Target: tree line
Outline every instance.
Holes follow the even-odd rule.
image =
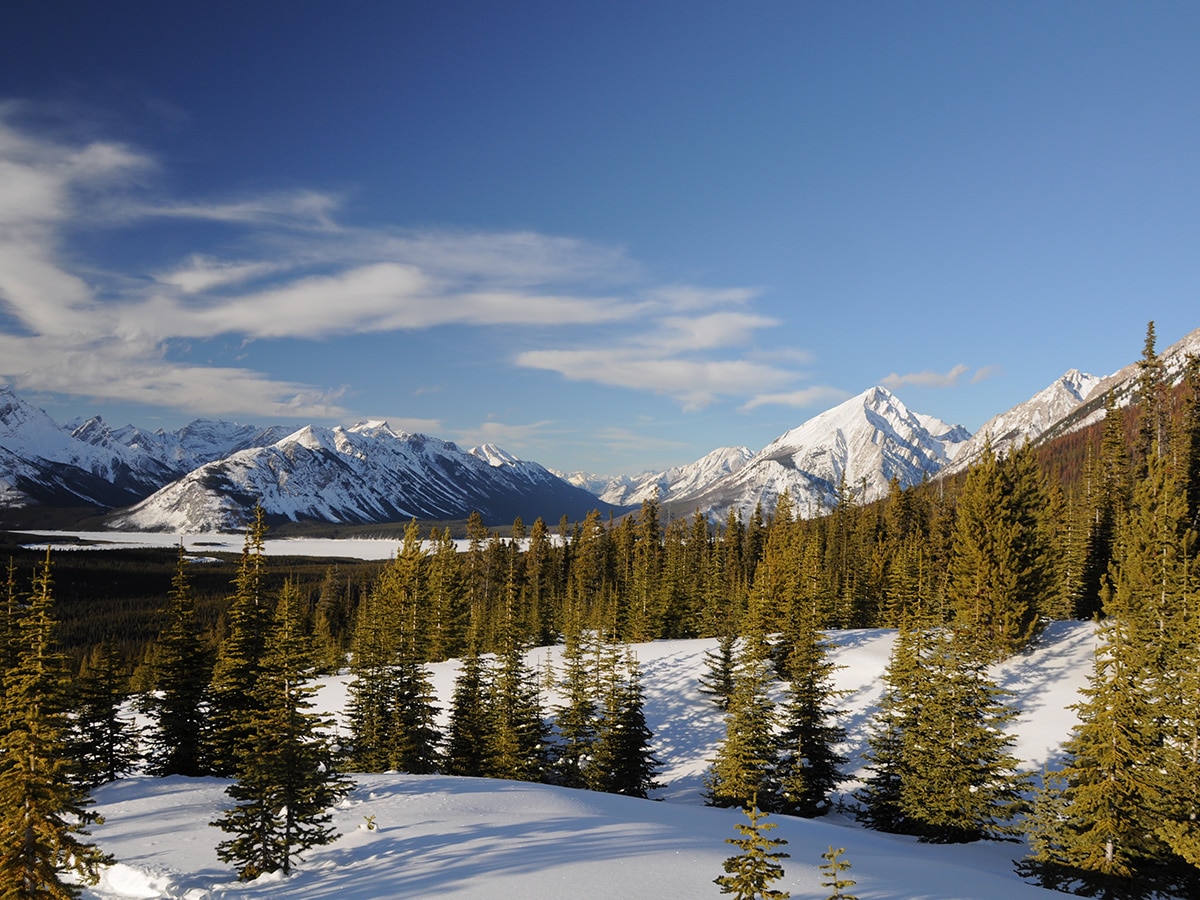
[[[882,704],[871,724],[868,780],[855,799],[863,824],[939,842],[1011,837],[1027,826],[1033,851],[1021,870],[1042,883],[1091,895],[1128,896],[1195,887],[1200,806],[1200,727],[1197,723],[1196,533],[1200,528],[1200,370],[1193,360],[1177,390],[1168,384],[1150,324],[1140,364],[1139,405],[1122,411],[1110,400],[1103,423],[1063,452],[1025,445],[999,457],[988,448],[964,476],[891,492],[882,502],[863,505],[843,482],[838,506],[819,518],[798,517],[786,493],[772,509],[714,527],[700,516],[671,520],[654,498],[621,520],[593,513],[578,523],[515,522],[505,538],[475,516],[466,523],[467,550],[459,552],[449,531],[408,526],[393,558],[354,590],[330,568],[319,583],[270,579],[261,547],[266,525],[259,510],[216,622],[199,612],[182,549],[156,640],[137,661],[106,640],[94,642],[76,679],[55,643],[49,557],[22,599],[11,563],[1,635],[4,658],[1,790],[23,791],[18,758],[39,759],[36,775],[66,786],[50,819],[84,827],[86,790],[138,765],[120,703],[135,683],[152,725],[146,764],[158,774],[217,774],[233,779],[221,853],[246,876],[288,867],[298,853],[331,837],[324,811],[348,786],[339,772],[395,769],[537,780],[643,796],[653,787],[655,766],[637,668],[625,645],[658,638],[717,637],[705,686],[726,713],[727,731],[706,781],[709,802],[820,816],[841,778],[840,728],[825,635],[830,628],[893,627],[899,630]],[[1101,619],[1101,650],[1061,772],[1050,773],[1031,808],[1028,776],[1017,771],[1001,728],[1012,716],[1006,697],[987,677],[987,665],[1027,648],[1049,619]],[[347,666],[353,677],[345,735],[311,712],[311,679]],[[564,704],[547,712],[524,652],[531,646],[564,643],[563,671],[552,676]],[[446,734],[439,734],[425,662],[461,658]],[[45,862],[35,842],[0,850],[0,872],[24,858]],[[54,864],[94,864],[82,844]],[[36,720],[45,759],[25,747]],[[280,808],[289,810],[284,833],[274,831]]]

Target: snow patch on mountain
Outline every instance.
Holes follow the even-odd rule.
[[[1018,447],[1027,440],[1033,441],[1076,409],[1087,399],[1102,381],[1100,377],[1070,369],[1058,379],[1026,401],[988,420],[960,449],[955,459],[942,473],[947,474],[963,470],[978,460],[989,443],[993,452],[1000,457],[1006,455],[1014,446]]]
[[[885,495],[893,478],[904,488],[918,483],[951,462],[971,435],[961,426],[947,424],[936,417],[914,414],[886,388],[876,386],[816,416],[774,440],[739,469],[697,493],[673,499],[676,511],[682,513],[693,507],[713,520],[723,520],[733,509],[745,520],[760,505],[768,515],[786,490],[798,515],[812,516],[831,509],[837,502],[840,485],[844,484],[858,502],[868,502]]]

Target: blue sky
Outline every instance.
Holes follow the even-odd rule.
[[[0,378],[62,421],[98,413],[111,422],[174,428],[200,415],[248,422],[346,424],[372,417],[470,445],[488,441],[554,468],[616,474],[688,462],[721,445],[756,448],[841,400],[882,382],[914,410],[974,429],[1075,367],[1103,376],[1138,357],[1149,319],[1155,319],[1161,350],[1200,324],[1200,5],[1193,3],[758,3],[662,2],[48,3],[13,4],[0,31]]]

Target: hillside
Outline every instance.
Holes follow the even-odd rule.
[[[93,829],[93,838],[118,861],[84,897],[93,900],[168,897],[368,900],[407,897],[641,900],[721,896],[712,881],[732,849],[723,842],[745,818],[737,811],[702,806],[702,774],[723,730],[719,712],[696,687],[711,640],[637,644],[647,702],[646,714],[662,764],[657,802],[530,784],[436,776],[362,775],[354,792],[335,812],[335,824],[343,833],[339,841],[311,853],[288,880],[272,876],[242,885],[214,853],[221,832],[207,826],[224,806],[223,782],[212,779],[128,779],[98,790],[98,810],[106,821]],[[1062,896],[1024,883],[1013,874],[1011,861],[1025,852],[1018,844],[930,845],[862,829],[847,812],[841,810],[820,821],[774,816],[775,836],[788,840],[784,879],[774,885],[798,898],[825,898],[820,856],[830,846],[845,847],[857,895],[864,900],[1001,900]],[[1016,696],[1022,714],[1013,725],[1016,753],[1032,771],[1053,763],[1074,719],[1069,707],[1089,673],[1095,637],[1089,623],[1052,623],[1038,647],[999,666],[993,675]],[[849,791],[853,789],[865,740],[865,724],[877,699],[894,632],[852,631],[836,633],[837,686],[845,690]],[[339,711],[345,699],[345,678],[328,680],[317,697],[326,710]],[[454,662],[431,667],[444,706],[456,672]],[[540,665],[557,650],[533,651]]]

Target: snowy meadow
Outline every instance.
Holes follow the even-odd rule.
[[[288,878],[272,874],[244,884],[215,854],[222,832],[209,826],[230,803],[223,780],[132,777],[98,789],[95,808],[106,820],[92,829],[93,840],[117,860],[83,896],[89,900],[128,898],[292,898],[296,900],[400,898],[676,898],[718,897],[722,861],[737,851],[724,842],[746,818],[739,810],[704,807],[702,777],[724,731],[722,714],[697,685],[715,641],[697,640],[636,644],[662,786],[646,800],[533,784],[484,779],[392,774],[355,776],[356,788],[334,812],[340,839],[310,852]],[[843,846],[859,900],[1001,900],[1062,895],[1026,884],[1013,871],[1012,861],[1025,855],[1023,843],[921,844],[915,838],[883,834],[860,827],[848,809],[861,772],[869,718],[877,701],[895,632],[883,630],[833,632],[836,687],[844,692],[846,777],[837,811],[815,820],[775,815],[772,837],[787,840],[784,878],[772,886],[799,898],[827,898],[821,853]],[[1021,715],[1011,723],[1015,755],[1035,774],[1054,764],[1076,718],[1071,708],[1091,670],[1095,639],[1091,623],[1052,623],[1034,648],[997,666],[992,673],[1001,686],[1013,692]],[[337,716],[346,706],[347,678],[325,678],[317,697],[320,707]],[[442,708],[448,707],[457,665],[451,661],[430,666]],[[558,647],[531,650],[531,663],[542,673],[557,666]],[[547,708],[558,699],[546,693]]]

